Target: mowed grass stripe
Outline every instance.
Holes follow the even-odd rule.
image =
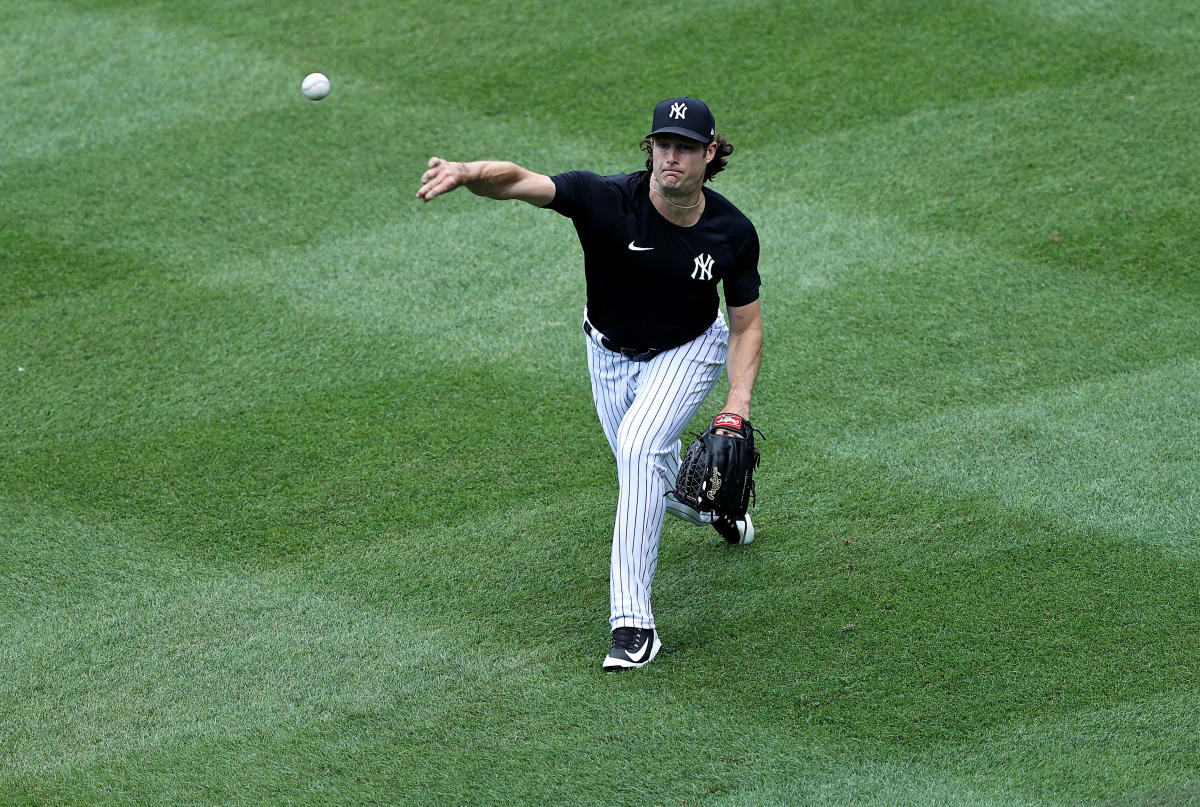
[[[1168,76],[1131,75],[1115,81],[1032,91],[1000,99],[919,111],[901,119],[807,139],[798,153],[800,178],[774,170],[788,151],[787,147],[766,145],[750,150],[729,180],[735,184],[748,174],[762,179],[745,205],[767,219],[796,204],[818,206],[867,220],[894,219],[919,232],[957,234],[978,244],[1079,271],[1098,272],[1133,285],[1158,285],[1195,299],[1186,264],[1187,233],[1169,225],[1195,205],[1195,192],[1189,179],[1198,116],[1190,94],[1195,67]]]
[[[316,759],[298,747],[307,764],[336,763],[339,740],[357,715],[368,721],[385,717],[400,737],[435,732],[455,691],[463,696],[532,663],[526,650],[497,654],[464,644],[451,626],[416,620],[411,610],[347,609],[333,600],[307,593],[303,582],[285,573],[243,574],[192,568],[188,577],[161,586],[145,582],[113,592],[81,609],[43,615],[25,628],[6,631],[5,656],[9,671],[3,683],[5,780],[52,791],[107,781],[118,794],[129,779],[158,780],[184,789],[220,787],[225,794],[253,788],[253,779],[237,769],[238,760],[252,761],[258,741],[315,731],[324,746]],[[178,780],[169,762],[184,746],[190,773]],[[130,558],[125,562],[155,572],[157,565]],[[188,568],[172,557],[170,564],[181,572]]]
[[[385,225],[343,233],[301,249],[282,249],[255,260],[242,260],[215,267],[202,278],[206,287],[255,298],[264,309],[284,309],[322,329],[352,329],[355,334],[402,343],[407,350],[394,358],[401,363],[534,359],[538,365],[556,374],[570,371],[580,356],[575,343],[582,341],[581,321],[584,298],[582,258],[569,222],[556,214],[518,203],[490,204],[472,197],[468,206],[437,203],[427,206],[408,205],[407,197],[401,205],[406,213]],[[572,353],[571,367],[564,365],[564,353]]]
[[[809,439],[820,439],[826,430],[916,416],[947,406],[963,406],[1179,360],[1195,354],[1197,312],[1194,286],[1187,272],[1191,236],[1171,224],[1192,208],[1191,190],[1151,190],[1144,180],[1154,173],[1154,148],[1139,144],[1134,168],[1119,167],[1103,157],[1103,141],[1116,130],[1107,128],[1060,170],[1082,177],[1095,174],[1094,191],[1065,198],[1045,191],[1031,198],[1017,182],[999,182],[1001,175],[1020,177],[1017,152],[1046,163],[1047,177],[1057,176],[1035,127],[1019,128],[1029,109],[1060,108],[1064,99],[1083,98],[1078,114],[1056,124],[1056,130],[1086,136],[1091,116],[1128,104],[1113,85],[1099,90],[1042,91],[994,104],[972,104],[810,143],[802,159],[807,178],[794,195],[782,181],[761,197],[747,195],[764,222],[765,242],[779,268],[764,304],[776,350],[767,358],[775,372],[764,373],[759,408],[798,396],[802,404],[793,423]],[[1156,134],[1154,144],[1184,159],[1191,114],[1166,114],[1173,126]],[[1092,219],[1096,237],[1078,237],[1070,244],[1047,225],[1055,219]],[[762,176],[785,155],[777,149],[746,155]],[[1173,84],[1155,88],[1169,110],[1182,111],[1183,87]],[[1117,119],[1136,132],[1147,112],[1140,110]],[[930,215],[945,199],[958,206],[954,216]],[[991,149],[1001,148],[1000,168],[993,168]],[[800,377],[811,381],[797,387],[788,380]],[[1144,260],[1126,260],[1140,250]],[[785,325],[772,328],[772,315]]]
[[[126,9],[74,8],[63,2],[34,2],[12,5],[4,11],[7,27],[17,34],[0,45],[13,81],[13,91],[0,100],[0,129],[9,148],[5,156],[6,175],[82,154],[95,154],[125,139],[150,148],[165,134],[184,125],[217,127],[268,108],[279,110],[297,102],[302,68],[294,63],[295,54],[258,49],[245,38],[214,37],[201,28],[166,25],[159,15],[144,7]]]
[[[1194,131],[1200,120],[1190,95],[1197,67],[1192,66],[1168,76],[1134,74],[1115,81],[1023,93],[994,102],[919,112],[886,126],[873,126],[812,140],[802,152],[804,198],[842,209],[901,217],[910,227],[964,235],[978,242],[1079,271],[1094,272],[1130,285],[1157,287],[1195,300],[1194,283],[1185,258],[1194,244],[1187,230],[1176,226],[1197,201],[1190,167],[1196,147]]]
[[[280,403],[240,408],[232,401],[217,402],[211,415],[141,432],[120,428],[111,434],[24,439],[0,470],[8,491],[84,512],[145,519],[167,541],[203,552],[231,553],[236,556],[291,555],[328,542],[369,540],[378,533],[395,534],[470,519],[472,514],[531,503],[566,489],[593,491],[608,478],[607,447],[595,430],[587,383],[539,378],[531,368],[478,367],[450,365],[412,379],[386,377],[380,382],[339,387],[314,395],[287,394]],[[532,438],[554,429],[554,441]]]
[[[389,137],[375,118],[373,128],[351,133],[362,121],[331,107],[322,107],[301,99],[287,108],[260,110],[222,121],[188,121],[148,142],[138,139],[120,140],[49,163],[14,166],[3,182],[11,197],[11,229],[6,228],[4,243],[12,249],[15,271],[5,276],[6,305],[56,292],[86,291],[105,281],[143,277],[181,282],[216,263],[262,255],[277,249],[317,243],[330,233],[387,222],[397,196],[407,198],[424,162],[411,152],[400,159],[408,168],[396,175],[394,157],[383,153]]]
[[[1165,805],[1192,805],[1200,794],[1196,786],[1196,763],[1200,755],[1200,745],[1195,730],[1195,716],[1200,708],[1200,701],[1194,692],[1175,690],[1148,699],[1132,699],[1108,709],[1089,709],[1055,718],[1037,719],[985,733],[956,757],[956,768],[966,774],[967,781],[991,784],[999,774],[1039,803],[1053,802],[1063,790],[1077,794],[1076,798],[1102,804]],[[1116,800],[1107,796],[1112,793],[1123,794]]]
[[[392,379],[399,385],[418,384],[447,366],[471,367],[499,363],[545,374],[556,381],[582,378],[582,271],[573,259],[561,257],[563,242],[572,236],[548,213],[530,209],[489,218],[505,234],[519,213],[533,217],[534,233],[521,230],[459,253],[462,262],[439,253],[419,229],[394,228],[268,255],[237,257],[185,277],[170,270],[170,282],[128,284],[126,277],[109,278],[100,289],[25,306],[4,323],[6,372],[0,382],[16,404],[3,415],[14,432],[36,436],[69,424],[80,430],[142,429],[157,424],[185,423],[221,411],[274,404],[343,386]],[[91,402],[88,410],[73,410],[54,403],[70,397]],[[464,233],[461,222],[434,231],[453,240]]]
[[[1042,391],[1001,405],[940,412],[927,419],[908,421],[901,427],[861,435],[831,449],[835,455],[854,460],[870,459],[888,476],[992,498],[1013,508],[1067,525],[1096,530],[1192,557],[1198,528],[1196,490],[1200,469],[1193,452],[1193,437],[1199,427],[1200,389],[1196,384],[1197,362],[1176,361],[1166,365],[1080,384],[1061,391]]]
[[[1087,710],[1057,718],[1032,720],[988,730],[969,743],[926,747],[913,756],[872,756],[859,747],[848,747],[824,759],[800,756],[778,767],[777,775],[710,802],[715,805],[734,807],[769,804],[841,805],[852,804],[952,805],[979,807],[1001,807],[1093,804],[1188,805],[1195,802],[1194,765],[1198,748],[1192,724],[1198,704],[1193,693],[1171,692],[1157,698],[1133,701],[1112,709]],[[1119,800],[1105,798],[1112,791],[1124,794]]]
[[[1195,55],[1196,23],[1195,9],[1176,0],[1154,0],[1133,4],[1112,0],[1101,2],[1090,2],[1078,0],[1014,0],[1007,4],[1014,10],[1019,8],[1033,17],[1049,21],[1056,25],[1067,25],[1086,31],[1136,38],[1150,48],[1168,51],[1178,56]]]
[[[843,430],[903,422],[949,408],[984,406],[1042,389],[1056,390],[1088,379],[1133,373],[1195,355],[1196,307],[1163,291],[1127,288],[1115,293],[1112,281],[987,248],[966,238],[926,234],[891,220],[866,220],[822,212],[801,214],[824,228],[809,249],[798,247],[795,275],[779,272],[763,305],[772,345],[755,407],[773,420],[775,437],[797,434],[820,442]]]

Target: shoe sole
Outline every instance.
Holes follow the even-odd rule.
[[[661,647],[661,642],[657,631],[655,631],[653,641],[649,655],[645,660],[639,663],[635,663],[624,659],[620,659],[610,656],[606,657],[603,664],[603,670],[606,672],[618,672],[643,667],[655,658]]]

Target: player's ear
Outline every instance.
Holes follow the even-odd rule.
[[[717,149],[717,142],[714,140],[707,145],[705,155],[705,160],[706,164],[711,162],[715,157]]]

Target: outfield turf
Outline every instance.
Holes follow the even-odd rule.
[[[1200,806],[1200,277],[1196,269],[1200,191],[1200,12],[1191,0],[823,0],[711,3],[320,2],[0,2],[0,431],[0,805],[613,805]],[[751,415],[765,434],[754,545],[728,549],[713,532],[668,522],[654,593],[664,651],[640,672],[603,676],[615,469],[591,405],[580,326],[582,261],[570,222],[550,212],[455,193],[424,206],[414,196],[427,157],[512,159],[540,172],[636,170],[653,103],[676,93],[705,98],[737,151],[715,185],[758,224],[768,345]],[[299,94],[300,79],[317,69],[331,76],[332,96],[314,105]]]

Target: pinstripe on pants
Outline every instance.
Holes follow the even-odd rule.
[[[617,463],[619,492],[610,566],[610,628],[624,627],[653,628],[655,624],[650,602],[652,583],[657,564],[660,536],[666,511],[697,524],[708,523],[709,519],[693,510],[665,498],[666,491],[673,489],[680,462],[681,435],[718,379],[725,362],[729,331],[720,313],[708,330],[692,341],[642,362],[634,362],[601,346],[596,335],[586,341],[594,402],[601,424]]]

